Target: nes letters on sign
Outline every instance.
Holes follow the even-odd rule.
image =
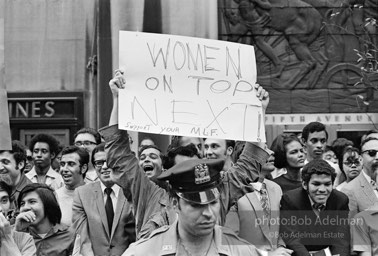
[[[120,91],[119,97],[119,129],[150,133],[199,137],[206,137],[250,141],[265,141],[265,136],[263,112],[260,100],[256,96],[256,67],[254,50],[252,46],[215,40],[169,35],[136,32],[120,31],[119,54],[119,68],[124,70],[126,75],[126,89]]]

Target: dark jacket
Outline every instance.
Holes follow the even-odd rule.
[[[302,256],[310,255],[308,251],[318,251],[328,247],[331,251],[332,255],[339,254],[342,256],[349,255],[350,251],[350,232],[348,214],[349,214],[348,201],[348,197],[343,193],[336,190],[332,191],[326,203],[325,209],[319,213],[319,218],[313,209],[307,191],[301,188],[286,192],[281,199],[281,219],[280,234],[287,246],[294,251],[293,255]]]

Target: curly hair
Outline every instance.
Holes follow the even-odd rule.
[[[26,161],[26,147],[24,144],[17,140],[13,140],[11,144],[12,149],[10,150],[0,150],[0,153],[7,152],[8,152],[11,154],[13,154],[13,157],[15,160],[17,166],[20,163],[24,163],[22,170],[21,168],[21,173],[22,173],[25,167]]]
[[[336,177],[336,173],[334,168],[326,161],[322,159],[314,159],[307,164],[303,167],[301,175],[302,177],[302,181],[307,184],[308,184],[310,180],[312,175],[315,174],[319,175],[323,174],[331,176],[332,182],[333,184],[334,182]]]
[[[302,138],[304,141],[305,142],[307,141],[310,133],[325,131],[326,137],[327,140],[328,138],[328,133],[327,133],[325,125],[319,122],[310,122],[310,123],[306,125],[303,129],[302,134]]]
[[[33,152],[34,147],[37,142],[42,142],[48,144],[49,146],[50,153],[55,155],[56,156],[59,152],[59,141],[54,137],[52,135],[46,134],[41,133],[34,136],[31,140],[29,144],[29,149]]]

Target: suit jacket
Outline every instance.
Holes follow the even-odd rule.
[[[102,190],[99,181],[78,187],[75,191],[73,206],[73,227],[80,236],[82,243],[81,249],[83,256],[90,255],[107,255],[112,256],[121,255],[128,248],[129,244],[135,241],[135,222],[131,204],[126,199],[121,189],[119,190],[118,199],[112,226],[112,230],[110,234],[107,221]]]
[[[285,245],[279,235],[280,200],[282,195],[282,191],[279,185],[269,180],[265,179],[264,182],[266,186],[268,194],[270,207],[270,220],[263,216],[263,211],[260,200],[255,192],[252,192],[247,194],[238,200],[236,210],[231,210],[227,216],[226,222],[225,226],[230,228],[238,234],[242,238],[254,245],[259,249],[268,251],[272,251],[276,249],[281,245]]]
[[[348,201],[348,197],[343,193],[336,190],[332,191],[326,203],[325,209],[319,213],[319,216],[314,212],[307,191],[301,188],[286,192],[281,199],[281,218],[280,233],[287,247],[295,251],[292,255],[303,256],[310,256],[309,251],[318,251],[329,247],[333,255],[339,254],[342,256],[350,254],[350,232],[348,214],[349,214]]]
[[[362,171],[356,178],[345,185],[341,190],[343,192],[348,196],[349,200],[350,217],[352,217],[359,212],[363,211],[370,207],[376,203],[378,203],[378,199],[374,192],[372,185],[369,183],[362,172]]]

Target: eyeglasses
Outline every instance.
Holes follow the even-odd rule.
[[[106,160],[96,160],[98,161],[94,161],[94,166],[97,168],[101,168],[102,167],[105,162],[106,164]]]
[[[359,164],[361,164],[359,159],[357,159],[353,161],[349,161],[343,162],[343,164],[348,166],[351,167],[354,165],[357,167],[361,165]]]
[[[377,156],[376,155],[378,152],[378,150],[370,149],[372,150],[368,150],[362,151],[362,155],[364,153],[369,153],[367,154],[371,157]]]
[[[91,141],[77,141],[73,144],[76,146],[81,147],[79,146],[83,146],[87,147],[92,145],[96,145],[96,143]]]

